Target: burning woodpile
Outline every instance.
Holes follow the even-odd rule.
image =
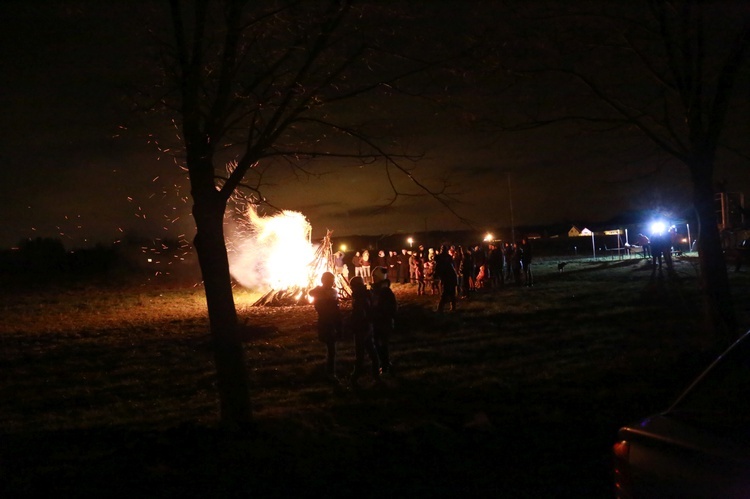
[[[308,268],[308,275],[307,282],[303,285],[295,285],[286,287],[282,289],[271,289],[256,301],[252,306],[277,306],[306,305],[310,303],[309,292],[320,283],[320,278],[324,272],[332,272],[335,277],[335,285],[342,299],[349,299],[351,295],[351,289],[347,281],[347,275],[335,273],[334,254],[331,241],[331,231],[328,231],[317,250]]]

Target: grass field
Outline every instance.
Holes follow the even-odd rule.
[[[316,339],[313,307],[250,307],[257,295],[239,289],[235,296],[243,326],[257,428],[253,432],[233,433],[218,428],[214,371],[202,288],[152,283],[122,287],[85,287],[29,292],[4,290],[0,322],[0,497],[20,497],[51,493],[61,497],[123,496],[166,497],[341,497],[452,497],[471,494],[480,497],[610,497],[609,452],[618,426],[663,408],[717,353],[703,341],[694,259],[684,257],[676,262],[677,278],[655,278],[644,259],[573,261],[560,273],[555,259],[535,264],[536,286],[482,291],[460,302],[457,313],[436,314],[437,296],[418,296],[410,285],[393,285],[401,306],[398,332],[393,341],[394,371],[381,387],[364,385],[359,391],[325,382],[322,369],[325,348]],[[750,275],[730,273],[741,325],[750,325]],[[344,341],[339,348],[339,374],[352,371],[353,343]]]

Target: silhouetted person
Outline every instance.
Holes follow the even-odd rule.
[[[309,292],[313,300],[313,304],[318,316],[318,334],[319,340],[325,344],[327,348],[327,354],[325,370],[327,375],[331,381],[337,381],[335,370],[336,346],[336,342],[341,336],[342,325],[338,299],[338,291],[334,288],[335,276],[330,272],[325,272],[321,278],[321,284]]]
[[[493,244],[490,247],[490,251],[488,257],[488,266],[491,283],[491,286],[495,289],[497,289],[504,285],[504,274],[503,270],[504,264],[504,257],[502,249]]]
[[[350,318],[350,323],[354,338],[355,346],[355,366],[351,376],[351,382],[356,388],[358,379],[364,372],[365,353],[369,356],[371,363],[371,373],[374,381],[380,381],[380,361],[374,344],[373,327],[373,318],[372,297],[366,286],[362,277],[356,276],[351,279],[350,284],[352,292],[352,310]]]
[[[417,286],[417,295],[425,295],[425,264],[422,257],[419,253],[415,253],[414,258],[414,273],[415,279]]]
[[[373,332],[375,346],[380,360],[383,373],[390,373],[392,366],[389,345],[390,341],[390,337],[394,330],[395,326],[395,321],[398,307],[396,299],[394,294],[390,287],[390,281],[388,278],[388,273],[385,267],[376,267],[372,272],[373,283],[372,288]]]
[[[472,252],[471,247],[467,247],[464,251],[463,261],[461,267],[462,276],[460,280],[461,287],[460,291],[462,297],[468,297],[470,293],[474,291],[474,279],[472,273],[474,265],[473,250]]]
[[[637,235],[636,244],[642,247],[642,253],[644,258],[651,258],[651,246],[650,239],[642,233]]]
[[[662,262],[662,258],[663,258],[669,273],[673,272],[673,267],[671,253],[670,239],[668,235],[663,233],[652,235],[651,242],[651,247],[653,270],[652,277],[658,269],[661,274]]]
[[[524,282],[526,286],[531,287],[533,286],[533,276],[531,267],[532,261],[532,253],[530,244],[527,238],[523,238],[521,244],[521,262],[524,274]]]
[[[441,297],[438,306],[438,312],[442,312],[446,304],[450,304],[451,311],[455,311],[456,307],[456,290],[458,282],[458,278],[453,263],[453,259],[448,250],[447,246],[443,245],[439,254],[435,258],[435,274],[439,277],[442,287]]]
[[[398,282],[402,284],[407,284],[410,282],[410,278],[409,274],[410,270],[410,266],[409,262],[410,256],[408,250],[404,248],[401,251],[401,253],[398,257]]]
[[[505,282],[511,282],[513,277],[512,260],[514,249],[515,244],[507,243],[507,241],[504,245],[503,250],[505,265]]]
[[[522,248],[518,244],[514,243],[512,246],[510,261],[510,265],[512,273],[512,277],[516,286],[521,286],[522,284],[521,276],[522,266]]]

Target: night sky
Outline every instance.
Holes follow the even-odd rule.
[[[0,248],[12,247],[25,238],[58,237],[70,248],[110,243],[131,235],[159,238],[193,238],[187,177],[168,154],[146,139],[150,130],[129,109],[125,98],[135,82],[143,82],[145,42],[126,2],[32,2],[7,0],[0,5],[2,137],[0,144],[0,202],[3,226]],[[678,212],[688,205],[690,189],[686,171],[680,164],[653,158],[642,140],[588,134],[561,126],[489,136],[472,127],[472,113],[491,99],[493,109],[509,109],[520,104],[491,88],[472,88],[467,84],[457,98],[466,109],[433,108],[423,101],[396,97],[392,107],[394,119],[408,134],[411,145],[424,154],[413,173],[433,186],[447,179],[458,201],[453,208],[479,231],[510,225],[510,204],[516,226],[562,223],[587,223],[605,220],[628,211],[666,206]],[[341,168],[333,163],[317,165],[317,170],[331,173],[318,177],[299,177],[283,167],[270,172],[264,194],[279,208],[301,211],[312,222],[314,238],[331,228],[336,235],[409,233],[413,231],[467,229],[468,225],[429,197],[404,197],[384,210],[376,210],[393,196],[381,165]],[[748,176],[733,161],[718,167],[717,179],[726,179],[732,189],[747,191]]]

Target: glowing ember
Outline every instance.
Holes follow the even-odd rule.
[[[315,280],[313,262],[317,250],[311,243],[311,226],[302,213],[286,210],[274,216],[262,217],[251,207],[247,211],[247,219],[242,221],[234,238],[230,255],[230,269],[234,278],[245,287],[255,289],[275,289],[306,288],[311,280]]]

